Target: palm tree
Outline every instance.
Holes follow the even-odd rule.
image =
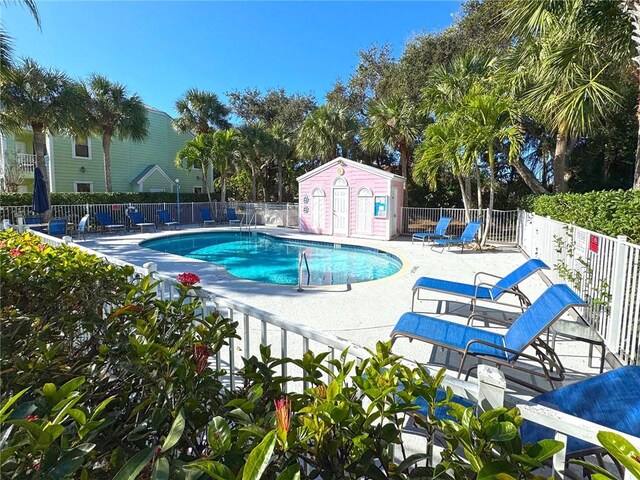
[[[339,156],[346,156],[353,147],[358,126],[356,119],[346,109],[325,105],[314,110],[305,120],[298,132],[296,153],[301,157],[309,159],[318,159],[322,161],[328,161]]]
[[[27,125],[32,129],[36,162],[44,177],[49,195],[50,189],[48,170],[45,160],[46,152],[46,134],[49,132],[73,130],[78,126],[81,115],[80,106],[83,105],[80,86],[72,81],[63,73],[57,70],[43,68],[31,59],[25,59],[20,65],[5,74],[0,92],[0,102],[4,108],[0,112],[0,126],[9,131],[19,131]]]
[[[619,0],[619,4],[621,9],[628,17],[631,23],[633,32],[631,36],[635,50],[633,57],[637,72],[638,84],[639,89],[638,96],[638,102],[636,110],[636,117],[639,125],[634,176],[633,189],[640,189],[640,0]]]
[[[611,47],[619,33],[600,28],[590,28],[591,17],[598,16],[589,10],[595,5],[599,8],[605,8],[613,2],[584,2],[580,0],[561,2],[554,0],[512,0],[505,12],[508,23],[508,32],[518,40],[515,70],[520,73],[513,78],[523,86],[524,105],[533,117],[537,117],[556,133],[556,146],[552,161],[554,178],[554,192],[566,192],[571,174],[567,167],[567,161],[576,139],[593,131],[606,115],[618,107],[619,96],[615,91],[615,73],[624,57]]]
[[[194,88],[187,91],[183,97],[176,101],[175,106],[179,116],[173,123],[175,130],[183,133],[190,132],[195,135],[207,133],[214,129],[227,129],[231,126],[227,119],[230,111],[226,106],[221,103],[215,93],[203,91]]]
[[[214,211],[211,191],[212,179],[209,178],[209,171],[213,161],[212,154],[212,139],[210,133],[196,135],[196,137],[186,142],[182,148],[177,152],[175,161],[176,167],[188,170],[195,168],[200,169],[208,198],[209,204],[212,212]]]
[[[135,94],[129,96],[124,85],[111,81],[102,75],[94,74],[90,78],[86,86],[89,98],[88,103],[89,123],[88,128],[91,133],[101,136],[102,141],[105,177],[105,192],[112,192],[111,162],[110,151],[112,137],[115,135],[121,140],[128,138],[134,141],[141,141],[147,136],[149,123],[147,116],[147,110],[140,97]]]
[[[243,125],[239,130],[241,135],[240,144],[240,153],[241,157],[246,163],[251,173],[251,195],[253,203],[257,201],[257,182],[262,170],[269,162],[272,150],[272,138],[263,122],[255,122]]]
[[[4,72],[13,67],[13,60],[12,56],[13,52],[12,44],[12,40],[5,30],[0,27],[0,75]],[[34,0],[22,0],[18,2],[11,2],[7,0],[2,0],[2,4],[6,5],[10,3],[21,3],[28,8],[34,19],[38,27],[41,28],[41,20],[37,6]]]
[[[361,134],[363,147],[370,152],[383,152],[388,148],[399,152],[402,176],[409,180],[409,164],[416,142],[423,131],[426,124],[421,113],[414,104],[399,96],[394,96],[388,99],[372,101],[368,106],[366,115],[368,124],[362,130]]]
[[[293,157],[295,150],[292,144],[293,140],[291,132],[288,131],[283,123],[276,123],[270,127],[268,131],[272,139],[272,154],[277,166],[277,174],[278,202],[283,202],[283,177],[284,163]]]
[[[495,159],[496,149],[502,146],[508,147],[508,155],[510,160],[518,157],[523,141],[523,137],[520,125],[519,115],[515,109],[515,101],[510,97],[491,91],[485,90],[478,85],[474,85],[463,101],[463,107],[457,114],[459,121],[465,125],[463,132],[463,142],[470,151],[482,156],[486,154],[489,167],[490,181],[490,194],[488,211],[481,244],[485,243],[491,226],[496,183],[495,172]]]
[[[233,160],[240,157],[239,140],[236,131],[231,128],[205,134],[210,137],[210,156],[214,166],[217,170],[221,180],[221,202],[224,206],[226,202],[226,183],[228,174]]]
[[[471,196],[470,174],[474,164],[474,158],[463,143],[463,133],[464,125],[452,118],[445,118],[441,121],[428,125],[424,133],[424,139],[416,150],[416,159],[413,169],[413,178],[417,181],[424,181],[435,189],[437,182],[438,172],[443,169],[449,169],[458,181],[465,211],[465,218],[468,223],[471,219],[470,214],[472,201]]]

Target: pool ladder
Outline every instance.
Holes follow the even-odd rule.
[[[307,274],[307,281],[306,285],[308,286],[310,283],[310,271],[306,254],[306,251],[302,250],[299,256],[298,273],[298,285],[297,292],[303,292],[302,283],[302,271],[303,259],[306,268]]]

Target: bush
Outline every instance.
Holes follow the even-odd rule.
[[[533,212],[538,215],[549,216],[556,220],[576,225],[609,236],[626,235],[631,242],[640,243],[640,190],[618,190],[616,191],[595,191],[583,194],[565,194],[547,195],[536,197],[533,203]]]
[[[55,192],[51,194],[51,203],[54,205],[74,205],[95,204],[116,204],[139,203],[175,203],[177,194],[169,192],[116,192],[108,193],[104,192],[90,193]],[[32,204],[32,193],[0,193],[0,205],[7,206],[23,206]],[[184,193],[180,193],[180,198],[181,202],[208,202],[207,194]]]

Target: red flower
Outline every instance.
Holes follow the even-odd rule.
[[[274,404],[276,409],[276,416],[278,429],[285,432],[288,432],[290,428],[291,408],[291,403],[289,398],[285,397],[285,398],[278,400],[274,400]]]
[[[177,280],[185,286],[192,286],[200,282],[200,278],[194,273],[186,272],[177,276]]]
[[[39,416],[37,415],[28,415],[25,420],[29,422],[37,421],[39,420]]]
[[[16,257],[22,255],[23,253],[19,248],[15,248],[10,251],[10,254],[14,257]]]
[[[196,365],[196,369],[197,373],[202,373],[206,369],[211,352],[206,345],[201,344],[194,347],[193,356],[194,361]]]
[[[41,253],[46,247],[46,245],[44,244],[40,244],[38,245],[38,249]]]

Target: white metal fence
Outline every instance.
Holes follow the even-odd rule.
[[[403,207],[402,234],[412,234],[417,232],[432,231],[439,220],[443,216],[452,218],[448,231],[451,235],[458,236],[462,233],[467,222],[465,218],[465,212],[463,208],[443,208]],[[518,210],[507,211],[494,210],[489,233],[487,239],[491,242],[503,244],[516,244],[516,239],[518,215]],[[470,210],[470,221],[486,221],[488,210]]]
[[[624,236],[610,237],[575,226],[525,212],[520,210],[518,224],[518,244],[528,256],[543,259],[553,270],[548,275],[553,282],[567,282],[589,303],[586,321],[601,335],[607,346],[624,364],[640,364],[640,245],[631,244]]]
[[[103,204],[63,205],[51,205],[51,216],[66,218],[69,222],[77,224],[84,215],[90,214],[92,223],[97,212],[108,212],[116,223],[127,225],[127,212],[132,208],[142,213],[147,221],[156,223],[158,210],[167,210],[174,221],[179,221],[183,224],[196,224],[201,223],[201,209],[211,209],[208,202],[184,202],[178,203],[163,202],[159,203],[125,203]],[[228,222],[227,213],[227,207],[234,208],[238,217],[247,223],[262,225],[280,226],[294,228],[298,227],[298,203],[265,203],[231,202],[224,204],[215,201],[213,205],[212,218],[217,222],[223,224]],[[0,208],[2,218],[9,219],[14,224],[18,224],[18,218],[32,216],[31,206],[4,206]]]
[[[361,361],[369,355],[363,348],[336,336],[277,316],[207,290],[201,289],[200,293],[205,306],[201,312],[204,316],[215,309],[228,318],[238,321],[238,333],[241,339],[238,345],[233,339],[221,352],[216,359],[217,367],[224,365],[230,372],[230,385],[232,389],[240,379],[236,373],[242,365],[242,359],[258,354],[259,345],[270,345],[274,358],[299,358],[307,351],[330,351],[329,359],[335,358],[337,354],[348,348],[350,358]],[[463,381],[447,375],[443,382],[443,387],[450,387],[455,394],[476,404],[483,410],[504,405],[518,407],[523,418],[556,431],[555,438],[566,445],[568,435],[594,444],[598,443],[596,435],[601,431],[613,431],[608,428],[543,406],[506,393],[506,385],[504,375],[494,367],[481,364],[478,368],[478,381]],[[76,244],[69,244],[100,257],[114,264],[132,266],[136,274],[135,279],[148,275],[159,281],[156,292],[162,299],[174,298],[178,296],[177,281],[157,272],[154,263],[147,264],[143,267],[135,266]],[[566,448],[554,455],[552,466],[555,478],[573,478],[565,475]],[[45,242],[54,246],[68,242],[34,231]],[[638,448],[640,448],[640,438],[616,431]],[[282,375],[295,374],[287,371],[287,365],[282,364]],[[290,390],[304,385],[288,385]],[[625,480],[633,477],[627,470]],[[425,438],[425,451],[430,440]]]

